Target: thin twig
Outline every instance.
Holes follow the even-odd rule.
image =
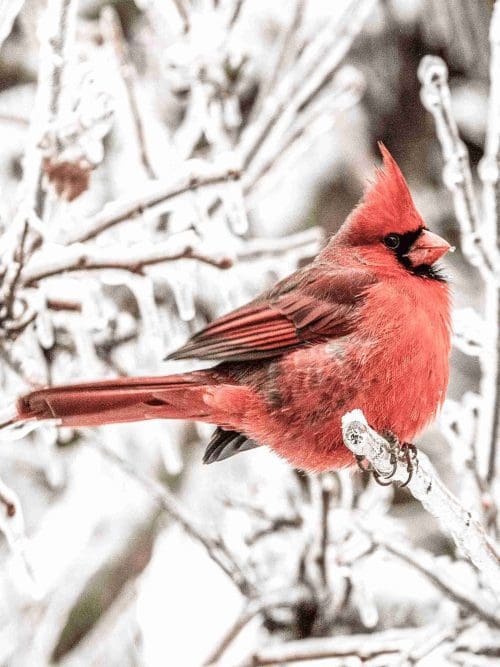
[[[450,91],[448,85],[448,70],[443,60],[435,56],[425,56],[420,63],[418,73],[422,86],[422,102],[434,117],[437,135],[441,145],[445,164],[443,174],[444,185],[452,192],[456,216],[459,223],[462,237],[462,247],[464,254],[473,266],[477,266],[486,280],[495,269],[492,260],[481,242],[481,226],[477,200],[474,190],[468,152],[459,135],[457,124],[452,112]]]
[[[417,638],[428,630],[424,628],[393,630],[377,633],[334,637],[316,638],[285,642],[274,646],[264,647],[252,653],[239,667],[262,667],[270,665],[279,665],[303,661],[309,661],[330,658],[357,658],[362,662],[377,657],[396,655],[412,646]]]
[[[134,66],[131,61],[129,52],[118,14],[112,6],[107,6],[102,9],[100,24],[103,37],[112,47],[116,57],[125,88],[133,126],[135,131],[136,141],[141,162],[149,178],[156,179],[157,175],[149,158],[146,146],[145,131],[136,93],[136,79]]]
[[[419,571],[423,575],[448,598],[454,601],[466,610],[475,615],[494,627],[500,627],[500,611],[481,599],[476,590],[470,590],[459,581],[450,576],[449,571],[440,566],[433,556],[421,549],[409,548],[394,539],[387,538],[378,532],[376,533],[363,524],[359,527],[362,532],[367,535],[373,544],[385,550]]]
[[[201,527],[197,526],[197,522],[181,506],[173,495],[164,487],[149,477],[141,473],[129,462],[105,446],[89,440],[89,444],[95,448],[108,460],[143,487],[148,493],[162,508],[171,517],[181,526],[188,535],[202,546],[210,557],[224,572],[234,584],[245,596],[253,593],[253,585],[248,579],[237,562],[219,538],[214,538],[205,533]]]
[[[453,539],[457,547],[482,574],[486,585],[498,594],[500,590],[500,558],[484,529],[461,504],[442,482],[426,456],[421,451],[418,456],[418,463],[407,488],[415,498],[421,502],[424,508],[438,520],[443,528]],[[364,457],[369,461],[376,472],[383,476],[391,474],[393,470],[391,455],[391,445],[383,438],[369,427],[361,410],[355,410],[343,416],[342,425],[344,443],[355,455]],[[407,463],[404,456],[398,460],[397,467],[392,479],[396,481],[405,482],[408,477]]]
[[[238,179],[240,174],[234,169],[214,166],[199,173],[192,172],[173,183],[171,181],[159,183],[146,192],[142,191],[132,197],[125,197],[105,205],[101,211],[92,217],[82,222],[84,231],[70,238],[71,243],[81,243],[93,238],[113,226],[126,221],[139,218],[152,208],[158,207],[189,191],[220,184],[229,181]]]
[[[27,287],[35,285],[38,281],[68,272],[96,270],[124,270],[132,273],[143,274],[145,267],[161,263],[186,259],[195,260],[222,269],[229,269],[232,265],[232,260],[228,257],[211,257],[195,249],[189,244],[178,250],[173,249],[171,240],[155,244],[137,244],[118,250],[112,250],[104,248],[86,248],[62,247],[58,257],[54,260],[46,259],[39,255],[31,263],[27,265],[23,273],[22,284]]]
[[[483,184],[483,200],[484,228],[483,243],[488,247],[499,248],[500,234],[500,3],[496,0],[490,25],[490,45],[491,49],[489,105],[485,144],[485,152],[478,171]],[[490,280],[485,283],[485,334],[480,356],[482,371],[482,411],[480,432],[477,438],[486,439],[488,450],[486,480],[491,487],[496,475],[498,452],[498,444],[500,440],[500,288],[496,281]]]
[[[298,605],[306,598],[305,592],[298,589],[293,590],[278,591],[247,602],[241,612],[226,632],[210,655],[204,662],[205,667],[214,666],[223,656],[229,646],[243,629],[258,615],[275,609],[292,608]]]

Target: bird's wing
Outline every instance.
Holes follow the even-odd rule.
[[[366,289],[376,281],[369,272],[357,269],[333,269],[321,266],[312,266],[298,271],[276,285],[273,289],[246,305],[214,321],[195,335],[181,348],[169,355],[168,359],[181,359],[194,358],[202,360],[237,361],[259,360],[278,356],[299,346],[345,335],[354,328],[360,300],[362,300]]]

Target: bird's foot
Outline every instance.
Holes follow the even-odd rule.
[[[392,466],[392,470],[386,475],[382,475],[377,472],[369,462],[367,464],[364,456],[356,456],[356,460],[359,468],[364,472],[371,472],[377,484],[384,486],[389,486],[396,472],[399,461],[403,458],[406,463],[408,476],[405,482],[400,485],[400,488],[404,488],[409,484],[418,465],[417,452],[417,448],[411,443],[400,443],[398,438],[391,432],[386,431],[381,434],[390,445],[390,462]]]
[[[416,470],[418,466],[417,449],[415,445],[411,443],[403,443],[400,449],[404,455],[406,461],[407,469],[408,476],[406,481],[400,485],[400,489],[406,487],[410,482],[413,476],[414,471]]]

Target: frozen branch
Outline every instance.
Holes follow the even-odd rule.
[[[428,628],[415,628],[411,629],[392,630],[384,632],[369,634],[355,634],[347,636],[305,639],[300,641],[292,641],[259,649],[252,654],[240,667],[262,667],[270,665],[279,665],[303,661],[310,661],[331,658],[356,658],[363,662],[375,658],[389,658],[407,650],[412,647],[419,636],[423,636],[428,632]]]
[[[118,249],[112,249],[96,247],[91,248],[78,244],[66,248],[62,247],[58,248],[57,259],[51,259],[43,256],[54,252],[39,253],[26,267],[22,275],[22,283],[26,286],[32,286],[41,280],[68,272],[111,269],[122,270],[142,275],[146,266],[183,259],[197,260],[220,269],[229,269],[232,265],[232,260],[228,257],[213,257],[204,254],[188,243],[179,248],[179,243],[169,240],[158,243],[142,243]]]
[[[145,192],[143,187],[140,193],[131,197],[125,197],[105,205],[101,211],[81,223],[84,231],[71,237],[68,242],[75,243],[81,243],[93,238],[115,225],[132,219],[136,220],[152,209],[158,214],[164,212],[163,206],[172,199],[192,190],[221,184],[239,178],[239,174],[236,169],[225,166],[204,166],[202,170],[186,163],[191,172],[173,183],[171,181],[155,184]]]
[[[497,0],[494,6],[490,27],[490,43],[491,49],[489,106],[485,145],[485,153],[479,165],[479,175],[483,183],[483,212],[485,220],[484,225],[483,242],[486,248],[492,248],[496,251],[497,265],[496,270],[500,271],[499,251],[500,229],[500,74],[500,4]],[[486,480],[491,485],[495,480],[498,462],[498,448],[500,440],[500,286],[497,281],[490,280],[485,283],[485,325],[483,346],[480,357],[482,375],[481,382],[482,405],[478,433],[478,442],[485,442],[487,446],[487,461]]]
[[[486,132],[484,155],[479,165],[479,175],[483,183],[483,211],[485,218],[485,231],[487,235],[487,242],[494,246],[500,237],[500,212],[498,208],[500,200],[500,3],[496,1],[494,7],[489,32],[491,53],[490,60],[490,87],[488,103],[488,116]]]
[[[438,477],[429,460],[423,453],[419,452],[418,463],[408,487],[413,496],[422,503],[423,507],[438,520],[442,527],[453,539],[458,548],[483,575],[485,583],[498,594],[500,590],[500,560],[494,547],[482,527],[450,492]],[[391,460],[391,445],[383,438],[369,427],[361,410],[355,410],[343,416],[342,425],[344,443],[355,455],[365,457],[380,475],[386,476],[392,473],[393,467]],[[403,482],[407,481],[408,473],[404,457],[398,460],[396,471],[392,479]]]
[[[463,608],[494,627],[500,627],[500,611],[478,595],[478,591],[465,585],[449,574],[449,568],[443,568],[431,554],[421,549],[408,548],[404,544],[393,539],[387,538],[380,533],[376,533],[364,524],[359,528],[370,538],[372,544],[384,549],[417,570],[433,583],[444,595],[458,604]]]
[[[49,126],[57,117],[60,110],[63,74],[67,63],[67,43],[74,38],[76,4],[76,0],[49,0],[46,10],[47,31],[40,49],[41,64],[38,74],[38,81],[33,113],[31,118],[23,169],[23,179],[20,187],[22,199],[14,224],[19,228],[17,247],[12,250],[12,257],[7,261],[8,267],[7,274],[4,278],[2,289],[8,315],[12,317],[16,287],[24,264],[32,252],[40,242],[39,232],[32,229],[31,224],[34,217],[38,220],[43,219],[45,200],[45,192],[43,188],[43,158],[40,146]]]
[[[149,157],[146,145],[145,130],[136,93],[136,79],[134,67],[130,60],[130,56],[118,14],[112,6],[106,6],[101,13],[101,31],[105,40],[109,42],[114,52],[126,92],[128,104],[136,137],[136,142],[141,161],[145,171],[149,178],[153,179],[158,178]]]
[[[221,659],[229,646],[239,634],[256,616],[274,609],[293,608],[309,597],[305,592],[297,588],[284,591],[279,591],[254,599],[248,601],[234,622],[228,629],[216,647],[204,663],[207,667],[215,667],[216,663]]]
[[[460,226],[463,252],[471,264],[478,267],[485,279],[493,272],[498,270],[481,240],[482,231],[477,200],[474,190],[467,148],[459,136],[458,128],[452,112],[450,91],[448,85],[448,73],[446,65],[441,58],[434,56],[425,56],[420,63],[418,74],[422,85],[421,95],[423,104],[434,117],[437,135],[441,145],[445,164],[443,172],[443,181],[452,194],[456,217]]]
[[[43,161],[41,144],[50,124],[56,122],[61,109],[62,83],[67,61],[68,43],[74,39],[75,27],[76,0],[49,0],[46,11],[47,27],[45,41],[41,46],[40,55],[41,66],[39,71],[37,91],[28,140],[28,148],[24,166],[23,187],[24,205],[32,208],[38,218],[43,219],[45,195],[42,184],[43,174]]]
[[[204,548],[208,555],[223,571],[244,595],[248,595],[253,591],[253,586],[242,571],[240,566],[229,552],[220,538],[210,536],[198,526],[196,520],[188,515],[168,489],[149,477],[138,471],[136,467],[104,445],[97,444],[93,441],[89,441],[90,445],[94,447],[109,461],[142,486],[154,501],[174,520],[180,525],[187,534]]]
[[[335,15],[310,43],[306,45],[296,65],[280,83],[275,94],[267,99],[259,116],[244,131],[240,146],[242,163],[245,170],[254,162],[258,154],[266,154],[268,145],[272,145],[276,139],[289,124],[291,118],[312,100],[321,89],[326,81],[330,80],[338,66],[349,50],[355,38],[361,30],[365,21],[375,5],[376,0],[350,0],[340,19]]]

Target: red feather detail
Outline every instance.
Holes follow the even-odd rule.
[[[231,361],[254,360],[278,356],[304,344],[344,335],[353,329],[357,311],[366,288],[376,281],[369,272],[351,269],[337,270],[324,266],[319,266],[300,271],[279,283],[269,292],[258,300],[216,320],[191,338],[183,347],[169,355],[169,359],[183,359],[190,358]]]
[[[203,418],[207,413],[207,407],[203,399],[205,391],[215,380],[209,370],[163,377],[120,378],[112,380],[48,388],[34,391],[18,400],[17,406],[19,419],[60,419],[65,426],[91,426],[106,423],[116,423],[161,418],[175,418],[196,419]]]

